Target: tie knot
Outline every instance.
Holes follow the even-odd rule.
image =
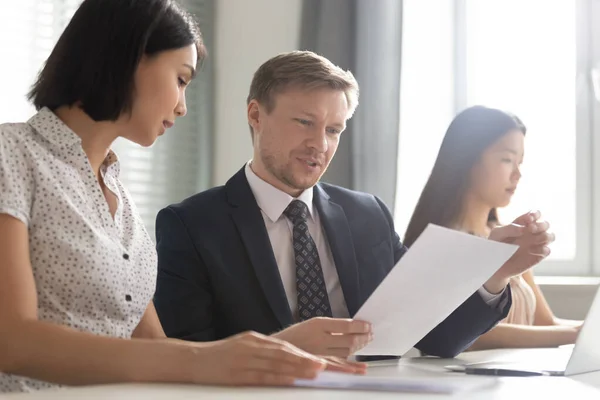
[[[293,200],[284,211],[284,215],[294,224],[298,222],[306,222],[308,217],[308,206],[303,202],[299,200]]]

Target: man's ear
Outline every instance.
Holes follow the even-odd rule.
[[[248,123],[254,132],[260,131],[261,119],[261,113],[263,112],[262,108],[259,103],[255,100],[251,100],[248,104],[247,109],[247,115]]]

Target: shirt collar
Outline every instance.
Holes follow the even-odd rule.
[[[81,146],[82,141],[80,136],[73,131],[53,112],[48,107],[44,107],[28,120],[28,124],[39,134],[51,143],[61,148],[71,147],[75,145]],[[103,174],[108,174],[117,178],[120,173],[120,164],[117,155],[111,149],[100,168]]]
[[[56,114],[46,107],[44,107],[37,112],[34,116],[29,119],[28,124],[34,128],[39,134],[53,144],[59,147],[69,147],[76,144],[81,144],[81,138],[66,125]]]
[[[277,222],[285,210],[293,200],[299,200],[303,202],[307,205],[309,211],[310,217],[314,222],[313,199],[313,187],[309,188],[302,192],[301,195],[295,198],[275,187],[263,180],[255,174],[251,167],[251,160],[245,165],[245,175],[259,207],[268,217],[273,222]]]
[[[111,149],[100,167],[103,174],[107,174],[116,178],[118,178],[120,174],[120,165],[118,157]]]

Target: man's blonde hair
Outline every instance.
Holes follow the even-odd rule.
[[[291,88],[296,88],[309,90],[326,88],[343,91],[346,97],[349,109],[348,119],[352,116],[358,104],[359,90],[358,84],[352,73],[335,65],[326,58],[309,51],[294,51],[280,54],[270,59],[260,66],[254,75],[247,100],[247,105],[254,99],[265,107],[269,114],[275,106],[275,95]],[[252,127],[250,127],[251,133],[253,133]]]

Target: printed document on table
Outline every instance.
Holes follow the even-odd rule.
[[[355,354],[359,355],[402,355],[408,351],[474,293],[516,252],[518,246],[497,242],[430,224],[358,311],[354,319],[368,321],[373,325],[374,340]]]
[[[497,378],[481,377],[474,379],[471,377],[453,375],[446,377],[387,377],[362,375],[355,375],[335,372],[323,371],[313,380],[308,380],[300,379],[295,381],[295,386],[305,387],[346,389],[380,391],[386,391],[420,393],[454,394],[460,392],[467,392],[489,387],[497,382]]]

